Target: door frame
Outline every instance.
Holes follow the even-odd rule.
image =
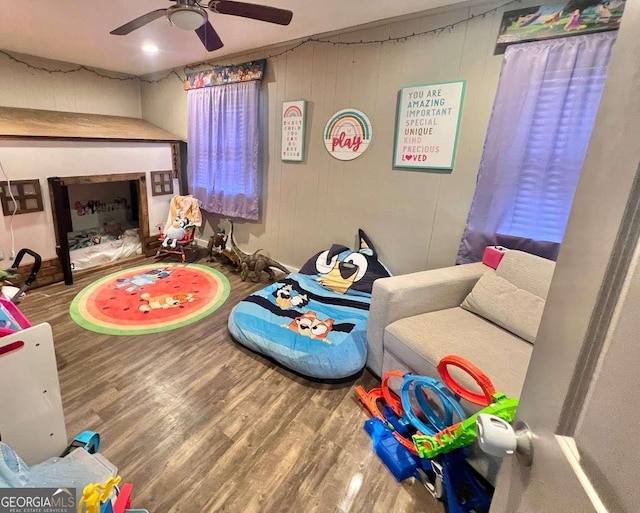
[[[63,212],[65,199],[68,204],[68,198],[60,198],[54,190],[61,186],[66,190],[66,186],[73,185],[137,181],[138,201],[139,233],[140,242],[143,246],[150,233],[149,224],[146,171],[141,173],[127,173],[83,176],[55,177],[48,178],[50,199],[58,257],[61,263],[66,286],[73,284],[71,264],[69,253],[68,233],[66,224],[62,221],[65,217]]]

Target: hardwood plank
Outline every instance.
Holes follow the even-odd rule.
[[[117,466],[124,479],[134,483],[134,506],[147,508],[151,513],[272,512],[440,512],[443,508],[421,485],[411,482],[397,483],[372,451],[371,442],[361,426],[368,416],[355,398],[353,386],[360,383],[368,389],[379,382],[367,371],[350,383],[328,384],[307,380],[242,347],[231,339],[226,327],[228,315],[238,301],[263,285],[244,281],[224,267],[212,264],[228,276],[232,289],[229,299],[216,312],[199,322],[174,331],[134,337],[100,335],[83,330],[70,319],[67,307],[81,289],[107,272],[78,277],[74,286],[52,285],[29,292],[20,307],[32,323],[49,322],[53,328],[65,416],[69,436],[88,428],[102,433],[104,455]]]

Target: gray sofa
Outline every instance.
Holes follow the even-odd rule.
[[[519,397],[532,351],[536,333],[555,266],[554,262],[519,251],[507,251],[496,271],[480,263],[469,264],[379,279],[374,284],[368,327],[368,349],[367,368],[380,377],[384,372],[397,369],[438,378],[437,364],[444,355],[454,354],[472,361],[490,377],[497,390],[514,397]],[[471,462],[490,482],[494,482],[499,462],[482,455]],[[474,382],[467,376],[452,368],[452,375],[468,388],[473,388]],[[470,413],[477,411],[480,407],[463,401],[463,407]]]

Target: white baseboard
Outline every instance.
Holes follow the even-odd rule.
[[[197,238],[193,239],[195,240],[197,246],[200,247],[206,248],[208,245],[208,241],[203,239]],[[290,272],[295,273],[299,272],[299,268],[285,264],[286,263],[281,263],[284,267],[288,269]]]
[[[206,248],[208,245],[208,241],[203,239],[195,238],[194,239],[194,240],[197,246]]]

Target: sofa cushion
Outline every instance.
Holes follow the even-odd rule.
[[[510,396],[519,397],[526,373],[533,346],[507,331],[459,307],[402,318],[386,327],[384,339],[385,351],[390,351],[417,374],[437,377],[437,365],[444,356],[452,354],[466,358],[480,368],[492,380],[497,391],[503,392]],[[479,389],[469,376],[455,368],[451,368],[452,375],[464,386],[474,390]]]
[[[523,289],[517,287],[502,277],[491,274],[485,274],[478,281],[461,305],[463,309],[473,312],[507,330],[532,343],[534,343],[545,304],[543,299]]]
[[[523,289],[545,300],[546,300],[550,284],[555,267],[555,262],[521,251],[515,250],[511,250],[506,252],[499,265],[496,271],[497,276],[504,278],[518,288]]]

